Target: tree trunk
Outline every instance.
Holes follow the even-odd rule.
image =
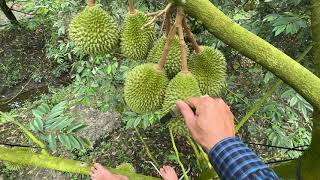
[[[311,9],[312,13],[311,20],[312,38],[314,43],[314,58],[316,74],[320,77],[320,1],[318,0],[311,0]]]
[[[244,55],[255,61],[266,68],[292,87],[304,97],[309,102],[320,110],[320,79],[311,72],[295,61],[287,55],[264,40],[234,22],[216,7],[208,0],[188,0],[184,3],[180,3],[185,9],[187,13],[201,21],[212,34]]]
[[[18,22],[16,18],[13,13],[7,5],[5,0],[0,0],[0,7],[3,12],[4,12],[5,16],[9,19],[12,24],[18,25]]]
[[[0,160],[9,162],[16,163],[28,166],[33,166],[43,168],[56,170],[66,172],[82,174],[89,175],[91,166],[91,164],[79,161],[78,161],[56,157],[49,155],[35,153],[24,151],[18,149],[1,147],[0,145]],[[156,180],[160,178],[146,176],[132,172],[121,170],[120,169],[106,168],[113,173],[127,176],[131,180]]]

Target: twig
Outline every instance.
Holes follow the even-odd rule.
[[[165,25],[165,36],[168,36],[169,33],[171,28],[171,15],[172,7],[170,8],[169,9],[165,14],[164,27]]]
[[[128,0],[128,6],[129,12],[130,14],[134,14],[135,12],[134,4],[133,0]]]
[[[183,21],[183,27],[186,33],[188,38],[192,45],[192,46],[196,53],[200,53],[201,51],[201,50],[195,38],[194,37],[194,36],[190,29],[187,25],[186,18],[184,18]]]
[[[7,101],[2,104],[8,104],[10,102],[22,93],[22,92],[25,88],[31,81],[32,78],[31,77],[28,81],[21,89],[16,95]]]
[[[151,13],[149,13],[146,15],[153,16],[154,16],[149,22],[142,27],[142,29],[143,29],[148,26],[152,24],[161,16],[167,12],[170,11],[172,4],[173,3],[169,3],[165,8],[165,9],[155,12]]]
[[[135,129],[137,133],[138,135],[138,136],[142,142],[144,146],[148,156],[153,162],[155,164],[156,164],[157,167],[160,167],[159,164],[154,157],[151,152],[150,149],[144,140],[139,131],[136,127]]]
[[[181,161],[180,160],[179,153],[176,147],[173,135],[172,130],[173,129],[169,128],[169,132],[170,134],[171,140],[173,147],[174,150],[176,155],[177,160],[182,170],[184,176],[186,180],[189,180],[189,178],[183,165]]]
[[[184,17],[184,13],[182,8],[180,6],[178,9],[176,20],[177,27],[178,29],[179,40],[181,51],[182,57],[182,66],[181,71],[185,73],[188,73],[187,59],[187,55],[186,44],[184,40],[184,37],[182,25],[182,21]]]
[[[175,23],[172,27],[168,36],[166,39],[166,41],[164,49],[160,60],[158,66],[158,70],[162,70],[167,60],[168,53],[169,53],[172,42],[172,40],[174,37],[176,33],[176,25]]]

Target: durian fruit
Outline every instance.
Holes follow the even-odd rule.
[[[183,72],[179,72],[170,82],[167,88],[163,105],[163,113],[167,113],[175,107],[177,99],[178,100],[186,100],[192,97],[197,97],[201,96],[201,93],[199,88],[198,83],[194,76],[189,72],[187,73]]]
[[[77,16],[71,21],[69,29],[69,33],[71,40],[75,42],[75,44],[85,52],[91,54],[103,54],[108,53],[117,45],[119,38],[119,34],[117,26],[112,17],[105,11],[101,7],[97,6],[88,6]]]
[[[139,113],[145,113],[154,111],[161,108],[161,105],[163,102],[164,97],[166,88],[169,82],[168,78],[166,76],[164,71],[156,68],[157,65],[152,63],[148,63],[137,66],[130,71],[127,76],[125,81],[124,92],[124,97],[127,104],[132,111]]]
[[[181,70],[181,50],[178,36],[174,36],[176,37],[172,39],[172,44],[170,48],[170,50],[168,54],[166,63],[164,67],[164,68],[169,79],[171,79],[175,77]],[[166,39],[163,35],[163,37],[159,39],[159,40],[156,44],[151,50],[148,55],[147,60],[149,62],[157,63],[161,58],[164,48],[166,40]],[[189,53],[188,47],[187,50],[187,57]]]
[[[149,19],[144,13],[136,10],[135,11],[134,15],[129,12],[125,20],[122,33],[121,40],[121,50],[122,52],[126,57],[131,59],[138,60],[146,59],[147,55],[153,44],[153,40],[156,30],[155,32],[155,27],[152,25],[145,27],[142,29],[143,26],[148,23]]]
[[[201,48],[201,52],[197,54],[193,54],[190,58],[189,63],[188,61],[189,68],[192,73],[198,81],[199,85],[202,95],[208,95],[214,97],[220,96],[221,90],[225,84],[226,78],[226,61],[224,56],[221,51],[218,50],[211,47],[203,46],[199,48]]]
[[[190,133],[184,121],[181,117],[178,117],[173,119],[168,122],[167,127],[172,129],[172,132],[176,135],[184,137],[188,137],[189,136],[190,138]]]

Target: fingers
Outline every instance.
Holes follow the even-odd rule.
[[[201,102],[201,98],[197,97],[193,97],[189,99],[185,102],[189,105],[189,106],[195,108],[196,109],[200,106]]]
[[[194,126],[195,122],[195,115],[193,111],[192,110],[189,105],[184,102],[180,100],[178,100],[176,104],[178,109],[179,109],[182,115],[183,116],[187,126],[188,126],[189,130],[190,129]]]

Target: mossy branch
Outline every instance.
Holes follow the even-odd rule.
[[[283,84],[283,81],[281,80],[277,80],[277,82],[273,84],[269,90],[264,94],[250,110],[240,121],[237,125],[236,127],[236,131],[240,131],[238,130],[243,126],[245,122],[247,122],[250,118],[260,107],[277,89]],[[299,62],[304,59],[304,58],[312,48],[314,46],[310,45],[311,46],[307,47],[305,51],[298,57],[297,62]]]
[[[160,166],[159,164],[151,152],[150,149],[147,144],[144,140],[138,129],[139,128],[135,128],[136,131],[139,138],[143,144],[148,156],[157,167],[158,169]]]
[[[36,167],[55,170],[66,172],[73,173],[88,175],[90,174],[90,169],[92,164],[74,160],[66,159],[60,157],[56,157],[49,155],[41,154],[30,152],[22,151],[17,148],[13,149],[0,146],[0,160],[23,165]],[[160,178],[148,176],[143,175],[125,171],[111,168],[106,168],[113,173],[126,176],[131,180],[155,180]]]
[[[29,139],[36,144],[41,148],[41,151],[42,153],[47,155],[48,153],[46,149],[46,145],[41,141],[34,136],[25,126],[18,122],[14,120],[13,119],[12,123],[18,126],[23,132],[27,137]]]
[[[195,51],[196,53],[200,53],[201,51],[201,50],[192,32],[188,26],[186,20],[186,18],[184,18],[183,21],[183,26],[184,30],[186,33],[188,38],[192,45],[192,47]]]
[[[316,76],[317,74],[319,78],[320,76],[320,1],[318,0],[311,0],[311,13],[312,11],[311,21],[312,39],[315,44],[314,47],[313,52],[314,50],[314,65],[315,63]]]
[[[225,43],[237,50],[242,54],[258,63],[273,73],[296,90],[299,93],[310,103],[315,107],[320,108],[320,98],[319,94],[320,90],[320,79],[307,69],[295,61],[290,57],[264,40],[234,22],[208,0],[188,0],[181,4],[187,13],[203,23],[207,30]]]
[[[170,134],[171,140],[173,147],[173,148],[175,152],[178,163],[180,166],[183,173],[185,179],[188,180],[189,180],[189,178],[183,165],[180,159],[178,150],[177,149],[174,139],[173,133],[171,128],[169,128],[169,132]]]

